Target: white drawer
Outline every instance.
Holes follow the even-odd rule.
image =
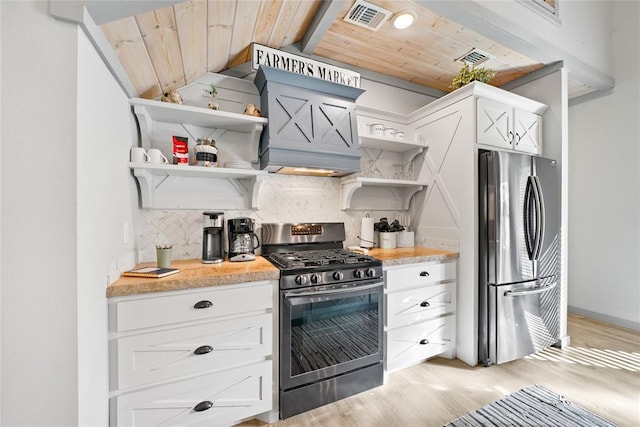
[[[385,281],[387,289],[390,292],[420,285],[427,285],[436,283],[445,280],[455,279],[456,275],[456,261],[440,263],[427,263],[413,264],[405,267],[397,268],[390,268],[385,271]]]
[[[242,419],[254,416],[272,409],[271,385],[272,381],[272,361],[265,361],[260,363],[216,373],[204,375],[191,379],[113,397],[110,401],[110,425],[115,427],[132,426],[228,426]],[[197,412],[196,408],[201,409],[207,402],[212,406],[208,409]]]
[[[438,316],[455,311],[455,282],[443,284],[433,285],[399,292],[390,293],[386,295],[386,325],[389,329],[416,323]]]
[[[221,316],[272,308],[272,296],[273,292],[271,284],[264,284],[257,286],[230,286],[209,288],[202,292],[190,292],[173,295],[158,296],[118,302],[115,308],[115,330],[119,332],[189,321],[204,320]],[[207,306],[204,308],[195,308],[198,303]]]
[[[417,363],[451,350],[454,344],[455,324],[454,315],[429,320],[422,323],[388,331],[386,335],[385,350],[385,367],[388,372]]]
[[[111,340],[111,351],[117,362],[117,368],[111,371],[111,391],[123,389],[183,376],[195,375],[201,372],[207,372],[259,360],[272,353],[272,314],[268,313],[235,319],[130,336]]]

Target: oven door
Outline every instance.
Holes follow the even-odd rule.
[[[378,279],[345,285],[339,288],[319,287],[287,291],[281,291],[280,306],[280,367],[280,388],[285,390],[311,383],[382,362],[383,358],[382,340],[383,326],[382,319],[383,283]]]

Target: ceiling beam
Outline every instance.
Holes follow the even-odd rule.
[[[324,0],[321,5],[306,33],[303,37],[301,45],[301,51],[308,54],[312,54],[315,50],[325,34],[337,18],[339,13],[347,2],[344,0]]]

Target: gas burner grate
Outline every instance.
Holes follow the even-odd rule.
[[[270,254],[269,258],[278,266],[285,269],[290,269],[327,266],[331,265],[358,264],[374,261],[373,257],[342,249],[328,250],[316,250],[275,253]]]

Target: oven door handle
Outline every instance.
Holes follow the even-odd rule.
[[[284,295],[285,298],[292,297],[315,296],[326,294],[338,294],[343,293],[370,289],[382,286],[383,282],[380,281],[372,284],[359,286],[360,285],[349,286],[351,287],[329,289],[325,290],[305,291],[299,291],[285,292]]]

